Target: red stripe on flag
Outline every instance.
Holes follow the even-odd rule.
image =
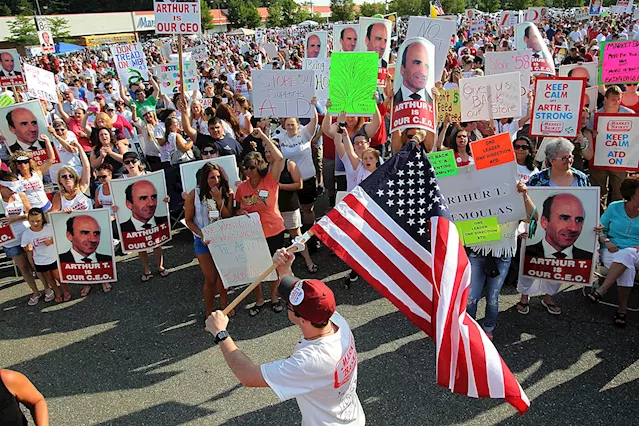
[[[439,349],[437,361],[437,383],[442,386],[449,388],[451,385],[451,367],[453,360],[451,336],[451,330],[452,312],[455,302],[455,298],[453,294],[448,297],[450,301],[449,309],[447,313]],[[448,221],[437,219],[436,232],[431,233],[433,252],[434,287],[438,289],[439,293],[442,289],[443,270],[447,253],[448,233]],[[435,319],[432,321],[435,330],[439,328],[437,324],[437,315],[434,315]],[[436,310],[441,309],[438,303]]]
[[[471,356],[471,360],[473,368],[473,374],[476,386],[478,397],[490,397],[487,370],[487,365],[486,354],[481,334],[482,332],[477,324],[473,321],[469,315],[465,314],[463,322],[468,327],[469,333],[469,343]]]
[[[455,376],[453,392],[466,395],[468,394],[468,372],[465,348],[465,343],[461,333],[459,338],[457,366],[456,371],[456,376]]]
[[[529,404],[523,397],[523,393],[514,375],[509,369],[502,358],[500,357],[501,365],[504,379],[503,380],[505,392],[505,400],[509,403],[522,415],[528,410]]]

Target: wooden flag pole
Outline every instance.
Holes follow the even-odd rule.
[[[237,297],[222,311],[226,316],[259,285],[264,281],[264,279],[276,269],[277,265],[274,263],[258,278],[250,285]],[[314,234],[313,231],[310,230],[301,236],[296,238],[291,246],[286,249],[288,253],[295,253],[303,250],[305,245]]]
[[[184,94],[183,67],[183,57],[182,38],[182,34],[178,34],[178,55],[179,69],[180,87],[180,91],[181,99]]]

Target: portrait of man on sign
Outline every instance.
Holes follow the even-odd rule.
[[[40,131],[38,119],[31,109],[20,106],[9,110],[4,117],[9,130],[15,137],[15,142],[7,141],[9,149],[12,153],[18,150],[31,151],[40,150],[45,148],[45,144],[40,138]]]
[[[424,100],[432,103],[432,97],[428,90],[429,78],[429,67],[430,67],[427,48],[421,41],[417,40],[406,46],[401,57],[400,70],[400,74],[402,78],[402,84],[400,88],[395,94],[394,99],[394,105],[403,101],[410,100]]]
[[[387,68],[388,63],[385,57],[387,53],[387,48],[389,40],[389,32],[387,26],[384,22],[373,22],[366,27],[365,39],[364,42],[366,47],[365,51],[375,52],[378,54],[379,60],[379,66],[383,68]]]
[[[327,33],[323,31],[318,31],[307,34],[305,42],[305,58],[326,58]]]
[[[146,230],[167,222],[168,220],[167,216],[155,216],[158,203],[158,193],[153,183],[147,180],[140,180],[129,185],[125,190],[126,206],[131,212],[130,219],[120,224],[121,232],[133,232]]]
[[[344,52],[350,52],[355,51],[357,44],[358,35],[356,29],[352,27],[346,27],[340,31],[340,40],[341,50]]]
[[[1,64],[0,75],[1,77],[5,77],[22,75],[21,68],[18,62],[18,69],[16,69],[16,59],[12,53],[8,51],[2,51],[0,54],[0,66]]]
[[[98,253],[97,250],[101,240],[101,229],[98,221],[91,216],[87,215],[81,215],[69,218],[66,223],[66,237],[71,242],[72,246],[70,250],[59,255],[60,262],[69,263],[83,263],[106,262],[112,261],[112,254],[106,254]]]

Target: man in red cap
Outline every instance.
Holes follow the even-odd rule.
[[[301,411],[303,425],[339,424],[344,425],[365,425],[365,416],[356,392],[357,378],[357,355],[353,336],[349,326],[343,317],[337,313],[334,294],[321,280],[301,280],[293,276],[291,267],[295,256],[281,248],[274,256],[280,281],[278,289],[279,295],[286,301],[290,321],[301,329],[303,338],[289,358],[262,365],[255,364],[236,346],[226,330],[229,319],[220,311],[215,312],[206,319],[206,329],[215,336],[215,341],[220,347],[229,366],[243,385],[249,387],[270,387],[282,401],[295,397]]]

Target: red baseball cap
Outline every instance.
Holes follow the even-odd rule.
[[[336,309],[336,304],[334,295],[331,289],[322,281],[313,279],[301,280],[293,276],[289,275],[281,279],[278,289],[278,294],[291,306],[297,315],[315,324],[321,324],[330,319]]]

